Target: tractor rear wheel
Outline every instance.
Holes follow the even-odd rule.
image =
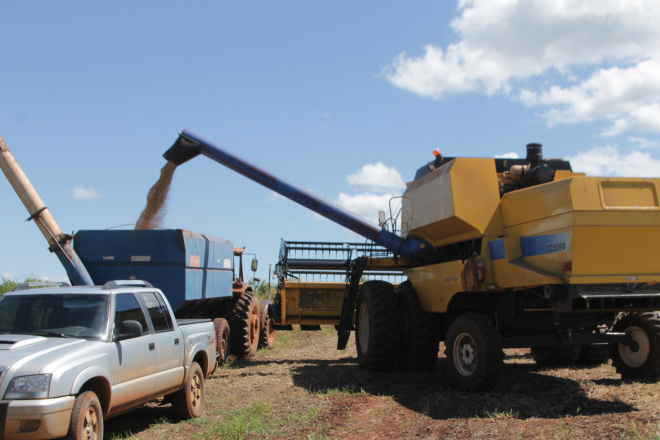
[[[228,320],[230,328],[231,340],[231,353],[238,356],[249,358],[255,355],[257,351],[259,339],[259,308],[258,303],[252,292],[246,292],[241,295],[233,298],[229,309]]]
[[[373,370],[391,371],[396,369],[398,365],[401,336],[401,317],[399,312],[397,296],[394,287],[389,283],[382,281],[370,281],[363,284],[360,290],[357,302],[357,308],[356,327],[355,331],[358,362],[361,368]]]
[[[498,381],[504,358],[502,340],[495,326],[483,315],[475,313],[466,313],[457,317],[450,325],[447,334],[445,354],[448,360],[448,373],[451,383],[463,389],[485,391],[493,388]]]
[[[619,316],[613,327],[613,332],[624,332],[632,338],[631,344],[611,344],[610,349],[613,364],[617,371],[624,379],[649,378],[660,376],[660,320],[655,313],[629,313]]]
[[[438,325],[433,316],[423,310],[418,298],[411,283],[407,280],[398,287],[398,296],[402,322],[402,335],[401,354],[399,362],[400,368],[413,371],[432,370],[438,359],[440,337]]]

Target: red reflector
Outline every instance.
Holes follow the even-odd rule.
[[[562,263],[562,270],[565,271],[572,271],[572,261],[566,261]]]

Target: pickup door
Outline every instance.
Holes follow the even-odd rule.
[[[182,384],[184,371],[183,362],[184,348],[180,329],[174,327],[170,313],[159,294],[151,292],[137,294],[125,293],[115,295],[115,334],[122,329],[122,323],[127,320],[134,320],[141,323],[144,331],[141,336],[113,343],[109,358],[112,390],[111,412],[120,411],[137,403],[178,388]]]

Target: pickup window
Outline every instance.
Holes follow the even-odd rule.
[[[148,292],[146,293],[142,293],[141,296],[148,310],[155,332],[170,331],[174,329],[168,309],[161,297],[152,292]]]
[[[107,316],[107,297],[99,295],[47,295],[23,293],[19,295],[5,295],[0,300],[0,333],[31,334],[46,335],[92,339],[101,339],[104,335]]]
[[[122,327],[123,322],[129,320],[134,320],[139,322],[142,326],[143,330],[143,334],[149,332],[149,328],[147,324],[146,318],[137,300],[132,293],[126,294],[118,294],[116,298],[115,331],[119,331]]]

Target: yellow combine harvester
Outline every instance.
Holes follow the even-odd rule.
[[[339,348],[344,348],[354,323],[359,366],[371,369],[430,369],[437,362],[440,341],[445,341],[449,378],[459,387],[474,390],[489,389],[497,383],[503,361],[503,348],[530,347],[538,363],[578,357],[589,362],[610,355],[618,372],[625,378],[660,377],[660,256],[660,179],[588,177],[572,172],[568,161],[543,159],[540,144],[528,144],[526,159],[437,158],[420,168],[402,196],[401,237],[386,228],[378,228],[326,200],[261,169],[186,130],[164,156],[178,165],[201,153],[367,238],[373,248],[349,252],[349,256],[330,263],[314,257],[309,265],[318,270],[324,267],[345,274],[343,293],[339,302],[336,286],[304,290],[304,282],[287,281],[287,274],[308,264],[288,257],[280,262],[286,297],[275,298],[274,322],[307,324],[336,323],[339,329]],[[382,278],[359,283],[369,271],[405,275],[400,284]]]

